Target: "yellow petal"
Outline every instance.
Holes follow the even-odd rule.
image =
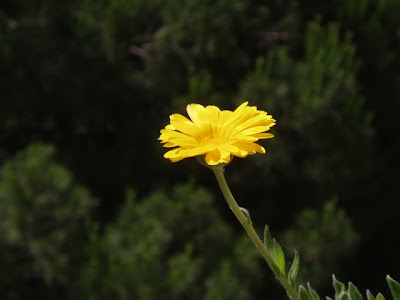
[[[239,151],[241,150],[237,147],[233,145],[229,144],[224,144],[220,146],[219,145],[219,149],[220,149],[233,154],[241,152]]]
[[[233,112],[231,111],[223,110],[225,111],[221,111],[220,114],[217,127],[217,136],[220,138],[222,138],[225,131],[226,131],[227,125],[227,121],[231,116]]]
[[[232,131],[231,135],[234,135],[248,128],[257,126],[258,125],[263,123],[264,120],[265,122],[265,116],[260,115],[248,119],[234,127]]]
[[[213,151],[208,152],[205,156],[205,160],[208,165],[217,165],[223,163],[229,163],[230,159],[231,161],[231,156],[229,152],[220,149],[216,149]]]
[[[211,132],[213,136],[217,136],[217,130],[220,113],[220,109],[218,107],[214,106],[207,106],[206,109],[208,116],[210,124],[211,130]]]
[[[269,130],[269,127],[267,126],[255,126],[257,127],[252,127],[244,130],[237,134],[237,136],[248,135],[250,135],[263,132]]]
[[[187,107],[187,111],[190,118],[196,125],[202,126],[202,124],[206,122],[208,123],[208,116],[204,106],[203,106],[199,104],[189,104]]]
[[[206,153],[214,150],[217,147],[210,145],[204,145],[206,146],[202,146],[189,149],[185,149],[181,150],[181,154],[187,157],[192,157],[205,154]]]
[[[180,141],[184,142],[185,144],[197,146],[198,145],[198,141],[194,138],[183,133],[166,129],[163,129],[159,138],[159,140],[165,141],[166,142],[170,142],[175,141],[173,142],[178,143]]]
[[[274,135],[270,133],[256,133],[258,134],[253,134],[252,136],[258,139],[266,139],[274,137]]]
[[[184,116],[180,114],[173,114],[171,115],[170,116],[170,120],[175,120],[180,121],[184,123],[192,123],[192,121],[191,121]]]
[[[170,121],[173,127],[181,132],[186,134],[195,138],[199,138],[202,134],[202,130],[196,125],[191,121],[183,116],[178,114],[175,114],[170,116]]]
[[[235,116],[231,117],[231,119],[227,121],[226,130],[224,133],[224,140],[228,140],[231,135],[232,131],[240,124],[253,117],[256,111],[256,107],[243,107],[243,109],[239,111],[238,112]]]
[[[205,156],[205,160],[208,165],[215,165],[219,164],[220,157],[219,156],[219,152],[214,151],[212,152],[208,152]]]
[[[247,152],[250,154],[255,154],[256,152],[261,153],[265,153],[265,149],[261,146],[257,144],[253,143],[239,143],[235,145],[238,147],[238,148]]]
[[[177,145],[176,144],[167,142],[167,143],[162,146],[167,148],[171,147],[176,147]]]
[[[173,149],[165,153],[164,156],[166,158],[175,158],[180,156],[179,153],[180,149],[178,148],[174,149]]]

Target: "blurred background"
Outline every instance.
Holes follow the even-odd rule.
[[[191,159],[174,164],[163,158],[164,150],[156,139],[172,113],[184,114],[187,103],[214,104],[230,110],[246,100],[276,117],[275,138],[261,142],[268,154],[233,160],[226,170],[227,178],[240,205],[248,209],[260,233],[266,223],[283,246],[289,260],[298,249],[301,259],[300,282],[310,282],[320,295],[332,295],[331,274],[343,281],[351,281],[361,288],[390,295],[384,278],[388,274],[400,281],[400,195],[399,191],[400,147],[398,122],[400,110],[400,2],[395,0],[288,0],[254,1],[244,0],[184,1],[134,0],[35,1],[1,0],[0,7],[0,293],[2,299],[284,299],[285,294],[250,243],[224,201],[212,172]]]

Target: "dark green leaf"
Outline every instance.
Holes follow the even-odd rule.
[[[379,293],[376,298],[375,300],[385,300],[384,296],[380,293]]]
[[[264,243],[266,247],[269,252],[273,257],[274,259],[274,249],[271,236],[270,233],[268,225],[266,225],[264,231]]]
[[[393,279],[388,275],[386,278],[387,281],[391,291],[393,298],[393,300],[400,300],[400,284]]]
[[[348,291],[348,292],[350,296],[351,300],[363,300],[362,294],[359,291],[355,285],[350,282],[349,284]]]
[[[281,247],[275,239],[273,241],[274,247],[275,261],[281,273],[285,276],[285,258],[284,253]]]
[[[320,298],[318,294],[316,292],[311,286],[310,283],[307,283],[309,294],[311,295],[311,299],[314,300],[320,300]]]
[[[333,284],[335,292],[335,296],[339,295],[341,292],[345,290],[345,288],[344,284],[336,279],[335,275],[333,275]]]
[[[297,251],[295,249],[295,255],[291,266],[288,275],[288,279],[290,283],[294,286],[295,284],[296,279],[298,274],[300,262],[299,256]]]
[[[299,287],[299,292],[301,300],[312,300],[306,289],[302,286]]]
[[[337,299],[340,300],[351,300],[350,296],[349,295],[349,294],[344,291],[343,291],[338,295]]]
[[[367,290],[366,295],[367,293],[367,299],[370,300],[375,300],[375,298],[370,291],[371,290]]]

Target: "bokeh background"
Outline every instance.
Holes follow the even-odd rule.
[[[169,121],[168,116],[176,112],[184,114],[187,103],[214,104],[230,110],[246,100],[277,118],[273,139],[263,141],[267,154],[234,160],[226,169],[226,174],[239,203],[250,211],[259,233],[267,223],[284,248],[289,260],[298,249],[302,262],[299,281],[310,282],[321,295],[332,295],[331,277],[333,273],[342,281],[352,281],[362,290],[369,289],[389,295],[385,279],[387,274],[400,281],[399,113],[400,109],[400,3],[395,0],[282,0],[260,1],[239,0],[189,1],[133,0],[36,1],[2,0],[0,4],[0,296],[4,299],[284,299],[285,294],[250,243],[224,201],[211,171],[191,159],[174,164],[163,158],[164,150],[157,140],[160,131]]]

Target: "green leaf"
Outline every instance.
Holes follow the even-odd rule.
[[[306,289],[301,285],[299,288],[299,293],[301,300],[312,300]]]
[[[375,300],[375,298],[370,291],[371,290],[367,290],[366,292],[367,296],[367,299],[370,300]]]
[[[292,286],[295,286],[295,282],[298,274],[300,262],[299,255],[297,251],[295,249],[295,255],[291,266],[288,275],[288,280]]]
[[[349,294],[344,291],[343,291],[338,295],[337,300],[351,300],[351,299],[349,295]]]
[[[363,299],[362,295],[354,284],[350,282],[349,284],[348,291],[348,292],[350,296],[351,300],[363,300]]]
[[[333,284],[335,292],[335,296],[339,295],[341,292],[345,290],[345,285],[341,282],[336,279],[335,275],[333,275]]]
[[[384,296],[380,293],[379,293],[376,298],[375,300],[385,300]]]
[[[307,283],[309,294],[311,295],[311,299],[314,300],[320,300],[320,298],[318,294],[316,292],[311,286],[310,283]]]
[[[328,297],[326,297],[326,300],[334,300],[332,298]]]
[[[281,247],[275,239],[273,239],[274,248],[275,260],[276,264],[278,267],[281,273],[285,276],[285,258],[284,253]]]
[[[393,279],[388,275],[386,278],[388,284],[390,288],[393,298],[393,300],[400,300],[400,284]]]
[[[273,257],[274,259],[274,249],[271,236],[270,233],[268,225],[266,225],[264,231],[264,243],[268,251]]]

